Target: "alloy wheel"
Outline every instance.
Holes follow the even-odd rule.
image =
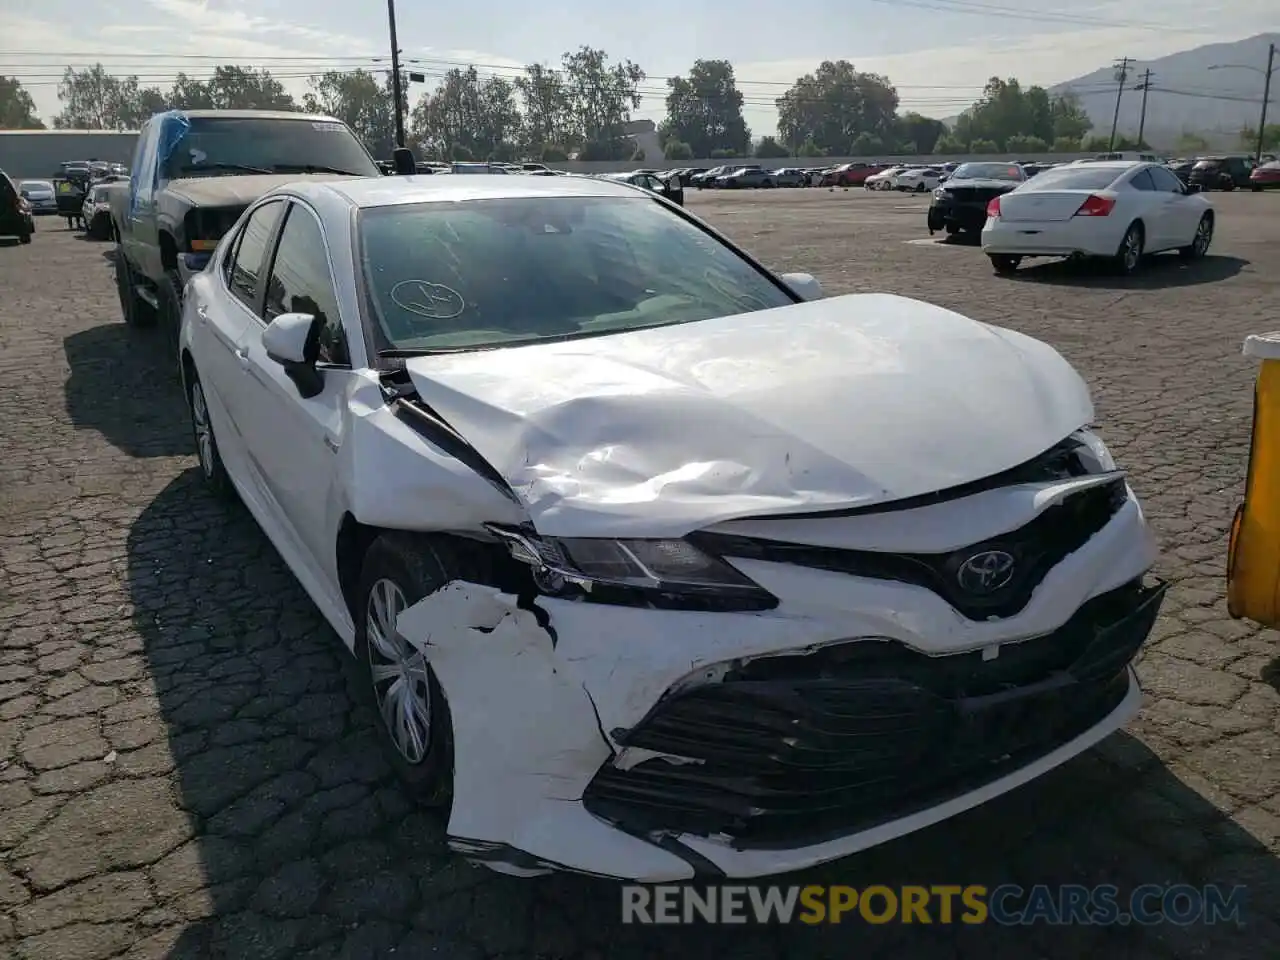
[[[195,436],[198,457],[202,471],[207,479],[213,479],[216,469],[212,428],[210,422],[206,400],[200,383],[196,381],[191,386],[191,412],[193,429]]]
[[[423,653],[413,648],[397,631],[396,622],[398,616],[407,606],[403,591],[395,582],[384,578],[376,581],[369,593],[366,612],[366,634],[370,676],[380,715],[393,744],[405,761],[413,765],[421,764],[427,755],[431,739],[431,694],[428,667]]]
[[[1197,256],[1203,256],[1207,251],[1211,243],[1213,231],[1213,223],[1210,217],[1202,217],[1198,225],[1193,245],[1194,251]]]
[[[1130,228],[1122,242],[1122,260],[1125,272],[1133,272],[1137,267],[1141,257],[1141,241],[1139,231],[1135,228]]]

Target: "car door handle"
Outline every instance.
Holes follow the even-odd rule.
[[[234,351],[236,357],[240,364],[247,369],[249,366],[249,354],[247,350],[237,347]]]
[[[207,323],[209,318],[207,307],[202,304],[196,306],[195,312],[199,320],[203,323]]]

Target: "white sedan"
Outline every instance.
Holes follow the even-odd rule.
[[[864,183],[864,187],[869,190],[888,190],[892,189],[897,175],[906,171],[905,167],[897,166],[888,168],[880,172],[867,177]]]
[[[1214,209],[1205,197],[1190,190],[1162,164],[1133,161],[1106,161],[1073,164],[1048,170],[990,202],[980,244],[998,273],[1012,273],[1024,257],[1098,257],[1110,259],[1123,274],[1135,272],[1145,255],[1175,249],[1185,258],[1203,257],[1211,245],[1215,223]]]
[[[892,186],[897,190],[909,192],[920,192],[931,191],[939,187],[942,171],[936,168],[910,168],[895,175],[892,180]]]
[[[1084,381],[1049,345],[918,301],[878,293],[825,298],[810,275],[774,275],[705,224],[652,194],[597,178],[448,176],[313,180],[274,190],[250,206],[186,290],[179,351],[202,475],[213,492],[239,495],[360,665],[394,766],[418,797],[446,808],[450,847],[497,870],[523,876],[560,869],[653,882],[775,874],[834,859],[937,822],[1021,785],[1096,744],[1136,713],[1141,697],[1130,663],[1151,628],[1165,588],[1145,582],[1155,551],[1138,502],[1090,424],[1095,416]]]

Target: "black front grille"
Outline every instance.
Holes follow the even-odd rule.
[[[739,849],[815,844],[915,813],[981,786],[1049,752],[1095,725],[1118,705],[1128,690],[1127,666],[1151,630],[1166,588],[1132,584],[1088,602],[1068,623],[1050,635],[1002,647],[993,660],[978,652],[931,658],[895,642],[866,640],[829,646],[807,655],[787,655],[751,660],[716,682],[666,697],[635,729],[613,733],[620,744],[682,758],[689,762],[648,759],[626,770],[606,765],[583,794],[587,810],[633,833],[672,831],[729,838]]]
[[[944,188],[944,193],[956,202],[963,203],[980,203],[985,204],[995,197],[1005,194],[1008,190],[998,188],[960,187]]]
[[[719,556],[808,566],[868,578],[913,584],[934,591],[968,619],[983,620],[1013,616],[1022,610],[1049,571],[1084,544],[1107,524],[1128,498],[1124,479],[1115,479],[1070,495],[1023,527],[1008,534],[950,552],[938,554],[895,553],[840,549],[729,535],[698,533],[689,538],[702,549]],[[961,568],[969,558],[994,550],[1012,557],[1012,576],[1006,584],[986,594],[970,592],[960,578]]]

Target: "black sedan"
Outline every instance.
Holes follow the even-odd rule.
[[[986,209],[991,199],[1009,192],[1028,179],[1024,168],[1017,164],[990,162],[962,163],[935,191],[926,217],[930,235],[941,229],[952,235],[965,231],[980,232],[987,220]]]
[[[683,187],[678,176],[673,176],[665,180],[656,174],[645,171],[635,171],[630,173],[609,174],[604,176],[608,179],[624,182],[664,197],[677,205],[683,206],[684,194]]]
[[[773,170],[765,170],[757,166],[750,166],[737,168],[715,179],[714,187],[725,189],[766,188],[771,188],[777,185]]]

